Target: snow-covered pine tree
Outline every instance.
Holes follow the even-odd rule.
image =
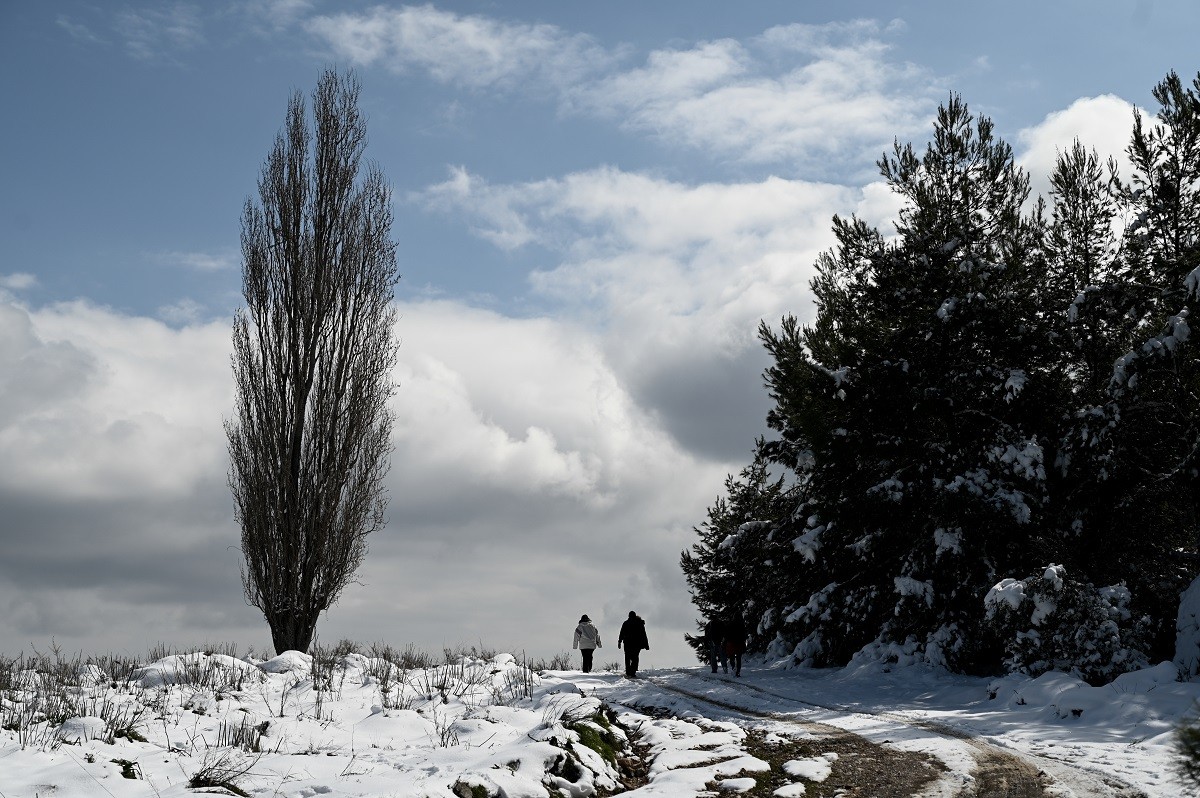
[[[1039,211],[1024,213],[1029,183],[986,117],[976,121],[956,95],[939,109],[933,139],[922,156],[900,143],[878,163],[888,184],[906,200],[893,240],[858,220],[833,220],[837,246],[819,259],[813,286],[818,314],[811,328],[785,317],[778,333],[764,324],[759,332],[774,362],[765,377],[775,405],[767,420],[780,438],[763,446],[771,461],[797,471],[803,479],[805,504],[783,520],[778,534],[814,556],[792,576],[802,599],[786,613],[784,632],[798,661],[836,665],[869,643],[964,670],[994,667],[999,652],[982,634],[983,598],[1000,574],[1024,562],[1041,539],[1048,486],[1043,454],[1051,450],[1068,393],[1059,372]]]
[[[1047,265],[1051,289],[1055,291],[1054,306],[1065,310],[1063,334],[1067,336],[1064,371],[1074,394],[1089,403],[1100,401],[1105,394],[1114,360],[1129,344],[1123,292],[1116,290],[1116,268],[1120,245],[1116,227],[1120,186],[1116,165],[1111,157],[1103,166],[1095,152],[1076,140],[1070,149],[1060,154],[1050,180],[1052,208],[1046,236]]]
[[[1133,168],[1130,184],[1118,186],[1117,206],[1129,220],[1118,250],[1080,290],[1069,310],[1079,366],[1100,376],[1092,385],[1077,385],[1075,422],[1061,449],[1060,465],[1073,486],[1068,510],[1077,536],[1073,546],[1081,572],[1098,585],[1126,581],[1136,606],[1153,618],[1149,654],[1154,661],[1173,656],[1175,611],[1179,595],[1200,569],[1197,546],[1200,529],[1200,350],[1190,330],[1200,299],[1200,74],[1189,89],[1173,71],[1152,91],[1161,108],[1152,126],[1136,113],[1129,153]],[[1094,175],[1079,182],[1095,184]],[[1102,249],[1117,250],[1107,241]]]
[[[1113,159],[1102,165],[1097,155],[1077,140],[1059,157],[1050,181],[1051,212],[1045,239],[1048,274],[1057,294],[1052,302],[1062,343],[1060,370],[1067,380],[1072,396],[1053,468],[1062,483],[1057,496],[1057,522],[1047,536],[1046,561],[1066,564],[1072,573],[1089,574],[1088,534],[1098,529],[1095,519],[1110,515],[1112,485],[1097,477],[1110,469],[1109,453],[1094,445],[1108,421],[1105,409],[1114,360],[1133,343],[1129,289],[1121,276],[1119,220],[1121,187]],[[1006,578],[1024,578],[1026,573],[1011,573]]]
[[[773,532],[779,520],[792,509],[797,488],[782,476],[772,477],[766,460],[758,454],[753,463],[742,470],[738,476],[729,475],[725,482],[725,494],[708,507],[708,519],[695,529],[700,540],[681,554],[681,567],[689,585],[693,603],[702,614],[696,626],[702,630],[707,620],[716,617],[725,619],[732,613],[740,613],[751,638],[750,651],[763,651],[774,636],[772,608],[776,606],[777,599],[791,591],[788,560],[797,555],[789,540],[777,538]]]

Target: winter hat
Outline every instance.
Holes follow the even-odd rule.
[[[583,615],[582,615],[579,622],[582,623],[590,623],[590,618],[585,614]]]
[[[630,611],[628,617],[632,619],[638,617],[635,611]]]

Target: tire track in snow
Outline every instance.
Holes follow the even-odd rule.
[[[721,715],[708,711],[706,716],[747,727],[746,721],[753,718],[769,721],[778,731],[785,726],[802,731],[803,735],[794,739],[817,747],[804,752],[805,756],[832,751],[838,763],[826,788],[846,798],[908,798],[923,794],[931,783],[940,783],[946,769],[937,758],[925,752],[910,751],[873,742],[854,732],[829,724],[799,719],[782,713],[766,712],[700,695],[651,677],[639,679],[648,690],[639,691],[639,699],[669,693],[687,698],[690,708],[698,703],[724,710]],[[751,756],[772,760],[769,752],[748,750]],[[626,702],[625,706],[643,713],[651,707]],[[782,777],[782,759],[773,763],[773,772]],[[938,798],[953,798],[951,792],[938,792]]]
[[[721,686],[748,696],[756,693],[778,702],[834,713],[840,716],[867,718],[887,721],[895,725],[958,741],[966,745],[976,767],[967,777],[963,788],[951,794],[956,798],[1145,798],[1145,793],[1114,777],[1042,755],[1015,752],[943,723],[912,718],[898,713],[865,711],[835,704],[825,704],[776,693],[748,682],[717,678],[684,669],[673,669],[676,673]],[[656,687],[716,706],[754,717],[797,724],[796,718],[778,712],[765,712],[697,693],[666,683],[660,678],[650,678]],[[802,725],[832,726],[814,721],[802,721]]]

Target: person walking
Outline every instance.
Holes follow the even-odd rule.
[[[732,614],[725,628],[725,651],[729,661],[735,671],[735,676],[740,677],[741,673],[742,656],[746,648],[746,629],[741,614],[737,612]]]
[[[634,611],[630,611],[628,618],[622,625],[618,641],[618,648],[624,648],[625,660],[625,674],[627,678],[635,678],[639,665],[639,658],[641,650],[649,650],[649,645],[644,621]]]
[[[724,672],[728,674],[728,661],[726,657],[724,648],[725,640],[725,632],[724,625],[720,618],[714,615],[705,625],[704,630],[705,647],[711,667],[712,673],[717,673],[718,664],[722,665]]]
[[[583,614],[574,632],[573,648],[580,650],[582,655],[582,669],[585,674],[591,672],[593,661],[594,650],[603,646],[597,629],[592,623],[588,615]]]

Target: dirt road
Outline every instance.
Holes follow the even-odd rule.
[[[646,680],[664,693],[683,697],[715,711],[710,718],[734,721],[749,728],[757,723],[784,724],[810,733],[824,750],[841,751],[828,787],[842,796],[920,796],[924,798],[1146,798],[1143,792],[1104,774],[1045,757],[1013,751],[946,725],[891,712],[862,712],[775,693],[748,682],[709,677],[681,670],[679,679],[663,675]],[[770,712],[754,708],[765,703],[773,707]]]

